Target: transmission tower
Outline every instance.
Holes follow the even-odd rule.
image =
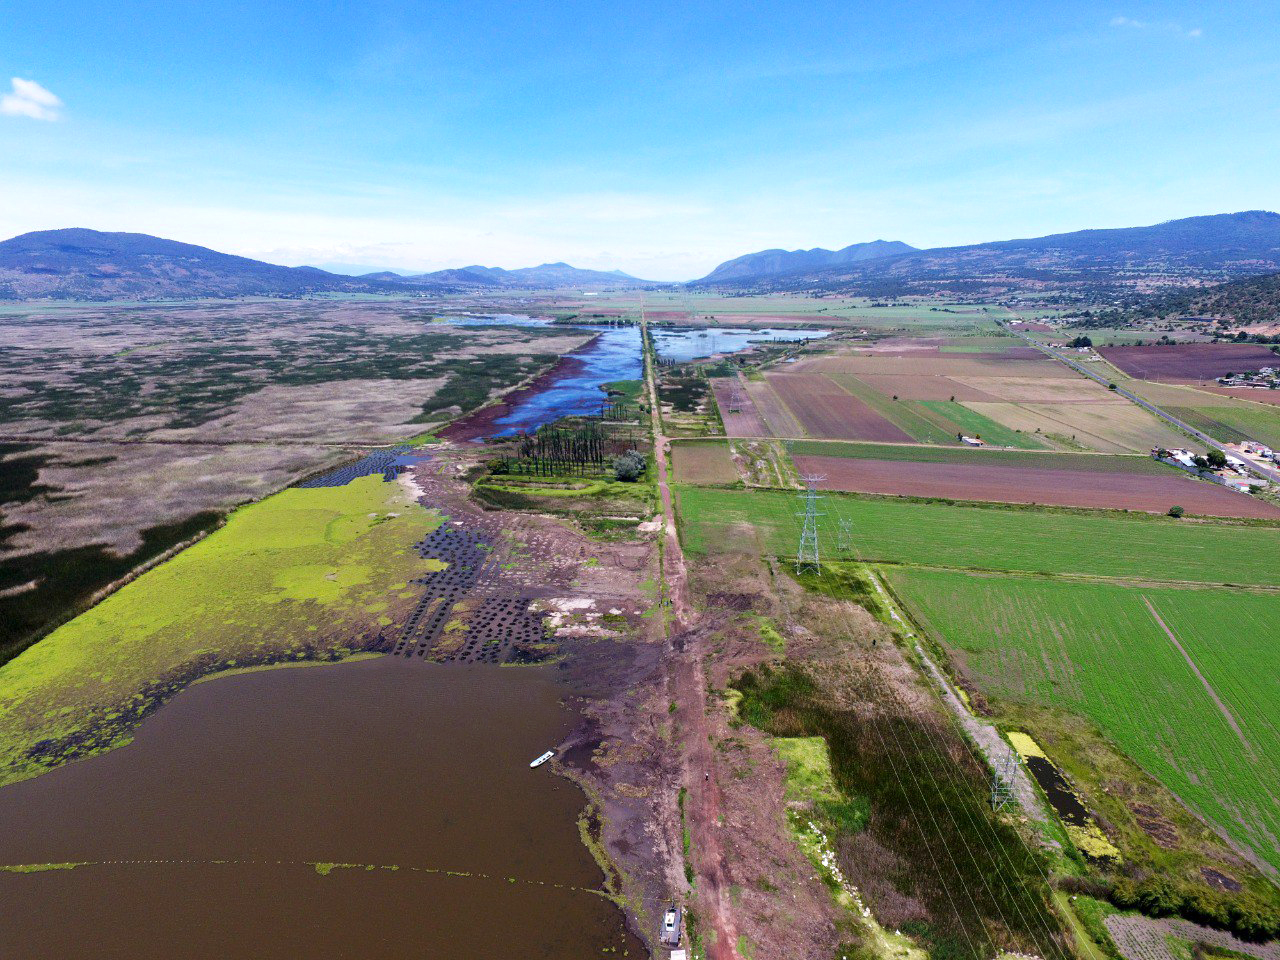
[[[820,515],[816,509],[816,501],[821,498],[816,493],[817,484],[826,479],[823,475],[809,474],[801,477],[807,487],[800,496],[806,506],[803,515],[803,525],[797,555],[797,574],[807,569],[813,572],[820,572],[820,558],[817,519]]]
[[[1016,754],[1011,748],[1007,754],[993,771],[991,786],[991,804],[994,811],[998,811],[1015,799],[1014,790],[1016,771],[1019,762]]]
[[[842,552],[849,550],[851,542],[851,520],[844,518],[838,520],[839,527],[838,540],[838,549]]]

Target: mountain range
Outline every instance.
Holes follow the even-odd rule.
[[[618,270],[600,271],[576,268],[562,261],[538,266],[511,270],[476,265],[415,275],[399,275],[389,272],[383,272],[363,275],[360,279],[433,287],[452,285],[490,289],[555,289],[572,288],[596,290],[627,288],[669,286],[658,282],[642,280]]]
[[[758,278],[811,271],[895,255],[916,252],[915,248],[901,241],[875,241],[854,244],[835,251],[822,248],[790,251],[779,249],[771,249],[744,255],[721,264],[696,284],[717,284],[738,282]]]
[[[909,251],[846,262],[805,264],[802,250],[795,259],[779,259],[771,251],[724,263],[692,286],[737,290],[830,292],[883,296],[936,293],[993,295],[1046,290],[1086,292],[1096,295],[1142,292],[1175,286],[1194,285],[1280,270],[1280,214],[1264,211],[1245,212],[1188,218],[1144,227],[1087,230],[1042,237]],[[760,271],[753,273],[732,265],[757,263]]]
[[[786,291],[884,296],[939,293],[948,295],[993,296],[1047,292],[1079,295],[1098,300],[1217,285],[1229,280],[1280,271],[1280,215],[1263,210],[1175,220],[1147,227],[1093,230],[945,248],[917,249],[901,241],[878,240],[834,250],[766,250],[729,259],[687,287],[762,293]],[[317,293],[409,293],[492,292],[520,289],[599,291],[678,286],[635,278],[619,271],[583,270],[560,262],[513,270],[478,265],[407,276],[387,271],[352,276],[309,267],[285,267],[148,235],[68,229],[28,233],[0,243],[0,299],[143,299],[254,296],[300,296]]]
[[[389,272],[353,277],[309,267],[286,267],[215,251],[207,248],[137,233],[112,233],[75,228],[27,233],[0,243],[0,299],[128,299],[211,298],[246,296],[300,296],[318,293],[409,293],[531,288],[598,290],[661,285],[616,272],[582,270],[560,263],[509,271],[498,268],[473,267],[405,277]]]

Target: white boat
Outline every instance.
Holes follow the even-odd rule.
[[[549,750],[544,753],[529,763],[530,768],[535,768],[543,764],[555,756],[555,752],[553,750]]]

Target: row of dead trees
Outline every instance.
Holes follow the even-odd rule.
[[[616,436],[602,428],[601,419],[589,418],[579,427],[544,427],[531,434],[526,433],[519,437],[514,455],[503,456],[494,466],[494,472],[538,476],[580,475],[600,472],[618,456],[635,447],[637,438]]]

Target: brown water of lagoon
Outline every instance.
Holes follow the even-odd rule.
[[[386,958],[575,958],[646,955],[624,928],[620,909],[597,894],[604,877],[580,839],[577,819],[586,801],[578,787],[528,762],[565,736],[575,718],[559,703],[564,690],[546,668],[444,667],[387,657],[345,664],[274,670],[222,678],[190,688],[139,727],[132,745],[0,790],[0,865],[83,863],[75,868],[0,874],[0,956],[18,958]]]

